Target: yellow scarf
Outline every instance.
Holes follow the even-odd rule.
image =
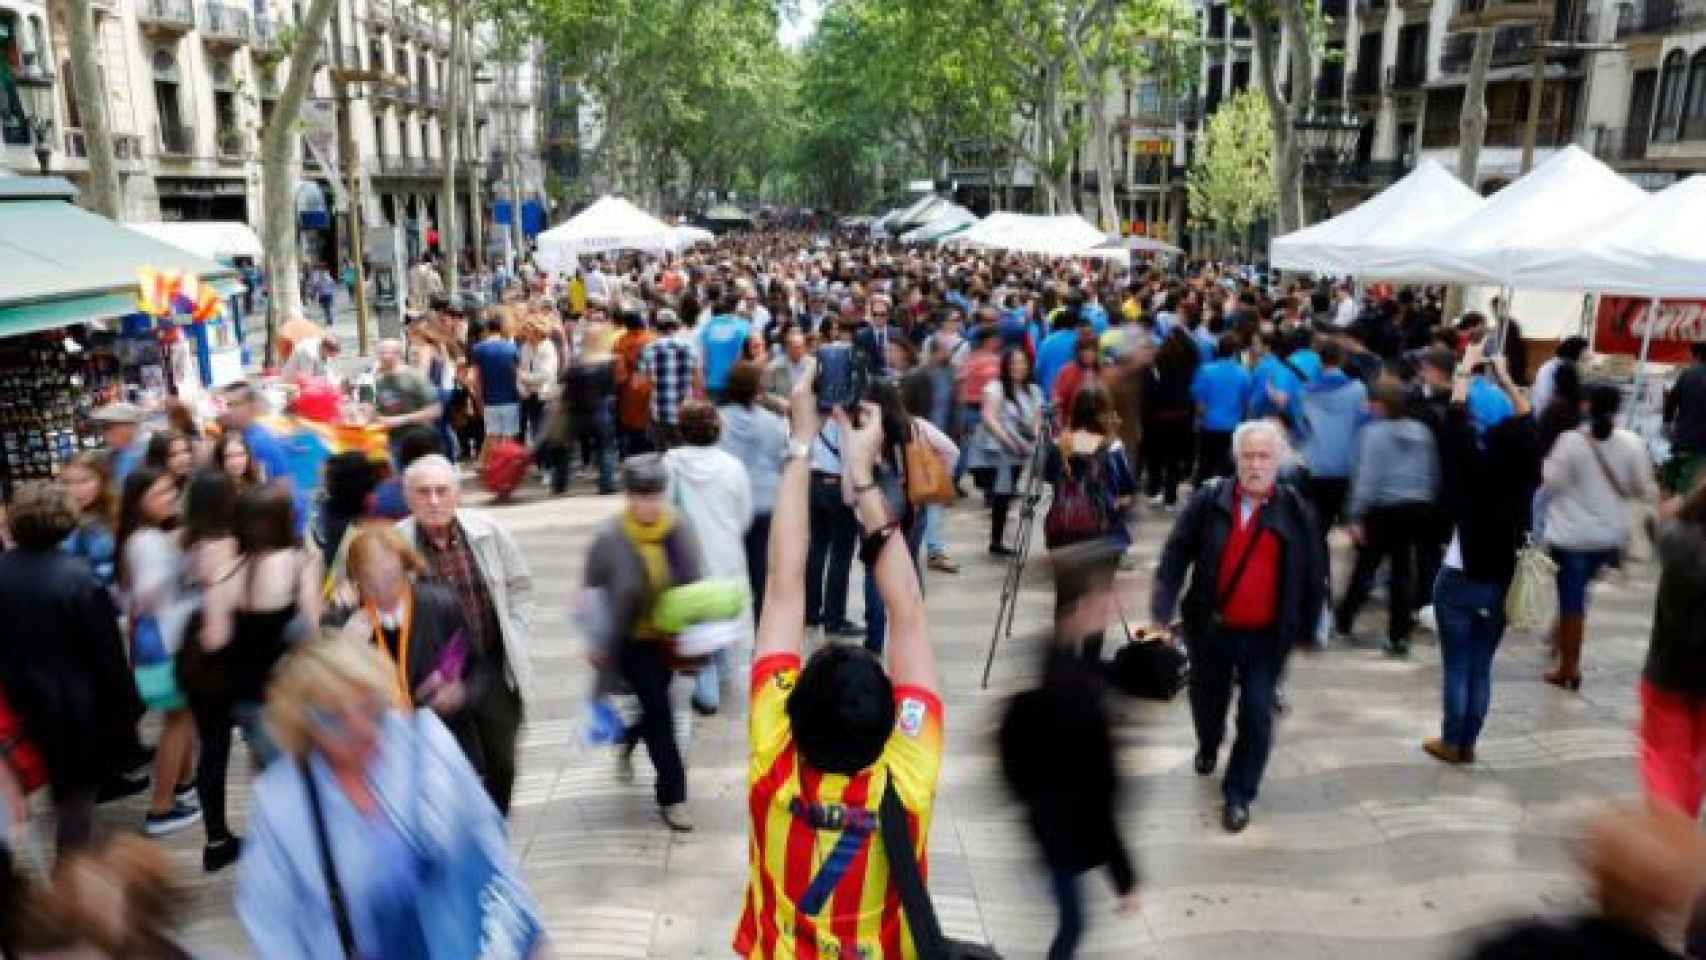
[[[640,557],[647,579],[648,594],[644,607],[634,626],[635,635],[641,637],[655,637],[660,636],[651,623],[651,607],[657,595],[671,585],[669,563],[663,541],[673,528],[673,515],[666,507],[654,523],[643,524],[629,512],[624,512],[622,519],[624,533]]]

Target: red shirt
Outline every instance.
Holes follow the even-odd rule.
[[[1217,578],[1217,596],[1225,594],[1240,561],[1254,536],[1258,539],[1233,593],[1226,598],[1219,612],[1224,627],[1241,630],[1258,630],[1274,626],[1277,616],[1280,552],[1278,539],[1274,533],[1259,524],[1261,505],[1250,511],[1248,521],[1243,517],[1244,495],[1235,489],[1232,503],[1233,525],[1222,553]]]

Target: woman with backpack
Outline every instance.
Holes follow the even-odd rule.
[[[1588,587],[1602,569],[1617,563],[1631,536],[1626,500],[1652,500],[1656,487],[1645,445],[1637,434],[1614,426],[1622,397],[1616,386],[1599,383],[1588,390],[1589,422],[1585,429],[1566,431],[1555,440],[1541,468],[1547,501],[1543,538],[1556,564],[1559,611],[1554,633],[1558,655],[1557,667],[1543,676],[1547,683],[1569,690],[1580,690],[1580,665]]]
[[[1047,451],[1043,469],[1044,479],[1053,487],[1053,498],[1044,522],[1045,543],[1051,552],[1088,541],[1104,540],[1113,548],[1101,555],[1093,574],[1111,584],[1121,556],[1132,541],[1124,516],[1138,492],[1137,481],[1122,442],[1117,438],[1118,418],[1114,415],[1110,395],[1099,384],[1082,387],[1075,395],[1065,431]],[[1100,662],[1104,632],[1098,629],[1082,638],[1081,654],[1086,661]]]

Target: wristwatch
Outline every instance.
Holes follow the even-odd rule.
[[[810,456],[810,445],[806,442],[790,439],[782,459],[782,465],[786,466],[789,462],[797,459],[804,461]]]

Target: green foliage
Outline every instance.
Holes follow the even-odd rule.
[[[1242,234],[1259,218],[1276,210],[1277,195],[1272,171],[1274,144],[1271,116],[1262,94],[1246,88],[1221,104],[1208,121],[1194,163],[1188,173],[1187,182],[1193,223],[1234,236]]]

